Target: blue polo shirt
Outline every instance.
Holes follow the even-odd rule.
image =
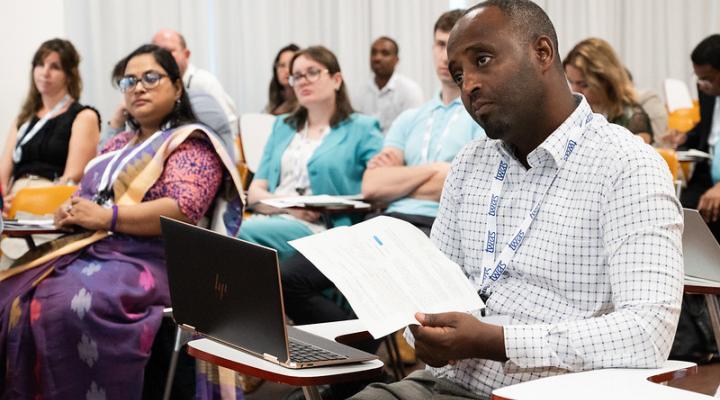
[[[408,110],[399,115],[390,127],[384,142],[384,147],[394,147],[403,151],[405,164],[410,167],[439,161],[451,162],[464,145],[471,141],[485,136],[484,130],[469,116],[459,97],[446,106],[441,100],[440,95],[436,95],[428,102],[418,108]],[[436,216],[439,203],[428,200],[420,200],[409,198],[402,198],[391,203],[386,212],[394,212],[432,217]],[[429,140],[425,139],[429,130]]]

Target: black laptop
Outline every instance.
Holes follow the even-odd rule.
[[[300,330],[286,324],[278,259],[275,250],[174,220],[162,217],[161,222],[174,318],[179,325],[212,339],[289,368],[301,368],[375,360],[376,356]]]

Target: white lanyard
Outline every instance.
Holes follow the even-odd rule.
[[[520,247],[546,196],[585,131],[585,126],[594,118],[590,113],[585,121],[578,126],[572,128],[567,141],[564,155],[558,163],[556,173],[545,191],[536,202],[513,235],[511,240],[496,259],[498,234],[497,233],[497,214],[501,199],[501,195],[508,167],[508,163],[501,157],[492,183],[489,202],[487,210],[485,239],[486,243],[482,261],[482,292],[486,293],[502,276],[507,267]]]
[[[430,144],[432,133],[432,127],[437,110],[431,115],[426,124],[421,153],[421,164],[426,164],[432,161],[436,161],[442,149],[444,141],[450,130],[452,125],[459,116],[463,108],[462,106],[457,106],[457,108],[445,126],[443,131],[436,141],[436,148],[432,159],[430,156]]]
[[[112,199],[111,192],[113,184],[124,167],[129,161],[141,151],[153,143],[154,139],[162,133],[162,130],[158,130],[140,145],[130,151],[121,161],[120,158],[127,148],[133,144],[134,140],[129,142],[121,149],[116,152],[105,168],[102,176],[97,188],[96,200],[101,200],[101,206],[108,202]],[[103,198],[104,195],[108,198]]]
[[[59,102],[35,124],[31,130],[27,132],[30,122],[30,120],[26,121],[19,129],[17,142],[13,154],[13,161],[16,163],[20,162],[22,155],[22,147],[32,139],[48,121],[56,115],[66,104],[71,98],[69,94],[66,94],[60,102]]]

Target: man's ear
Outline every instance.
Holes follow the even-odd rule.
[[[549,37],[545,36],[539,36],[535,41],[533,45],[533,49],[535,57],[539,65],[544,72],[551,67],[555,61],[557,54],[552,41]]]

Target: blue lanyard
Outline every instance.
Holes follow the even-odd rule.
[[[535,219],[548,192],[555,182],[565,164],[574,151],[585,130],[586,125],[593,120],[593,114],[589,114],[585,121],[578,126],[572,128],[567,141],[564,155],[558,163],[557,170],[552,180],[538,201],[533,205],[520,225],[515,231],[510,241],[496,259],[498,237],[497,228],[497,215],[501,200],[501,195],[509,163],[501,156],[491,187],[489,203],[487,209],[485,240],[485,248],[483,252],[481,281],[474,283],[482,288],[481,292],[486,293],[501,279],[505,271],[522,244],[530,227]]]

